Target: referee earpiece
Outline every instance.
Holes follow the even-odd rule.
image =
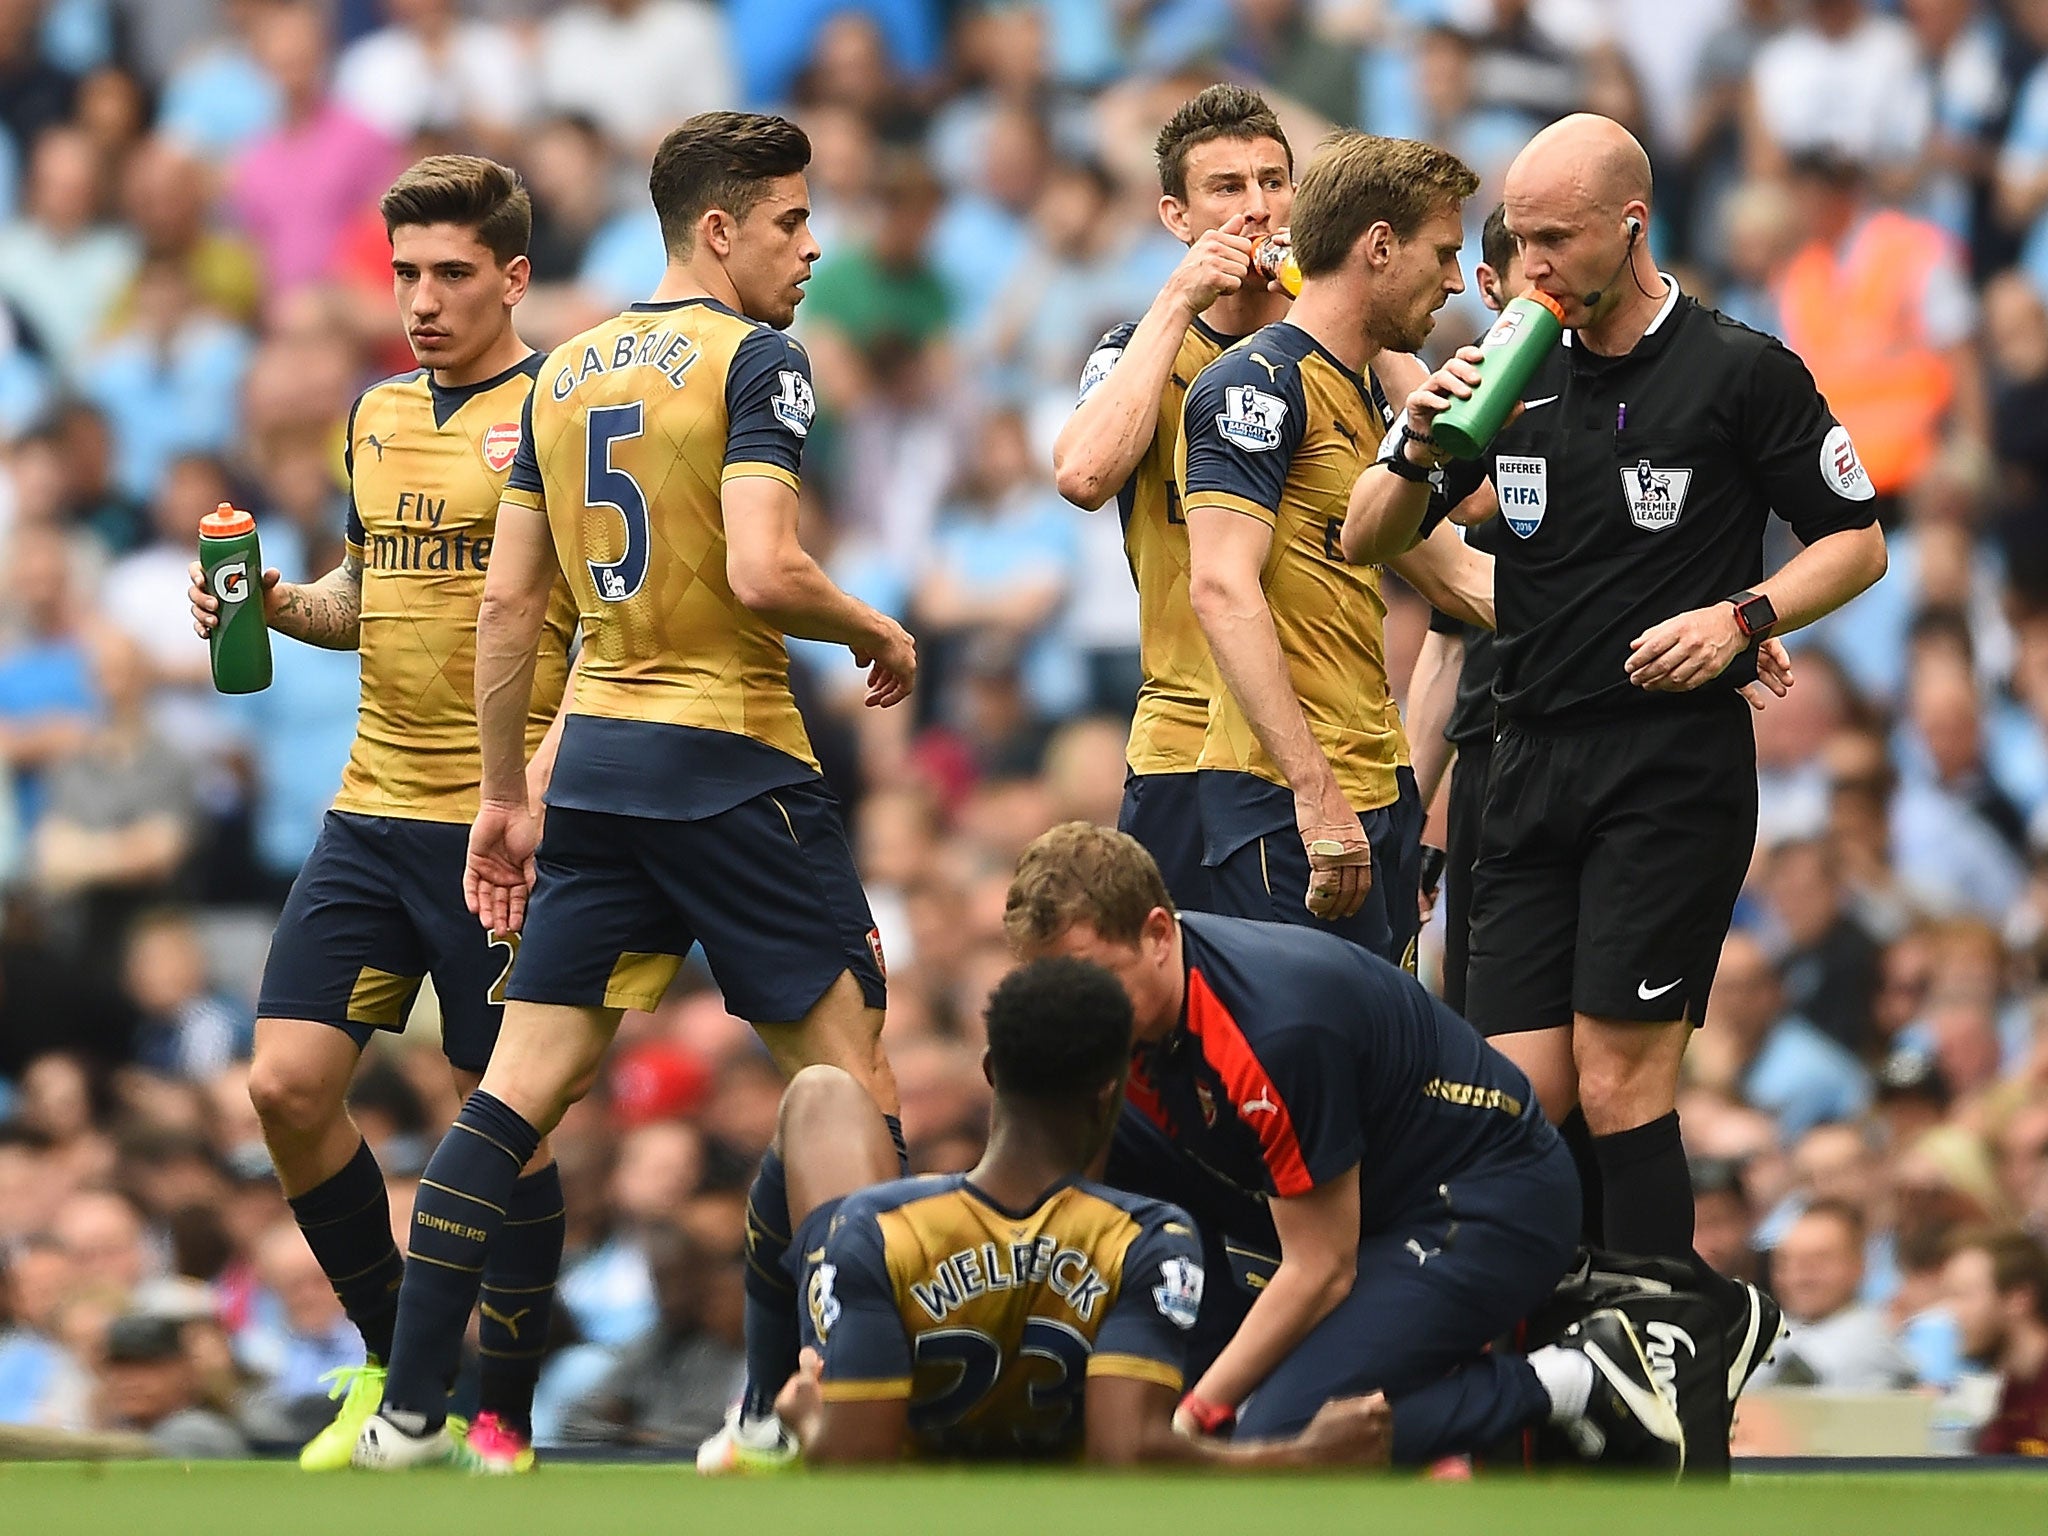
[[[1628,237],[1623,257],[1606,283],[1601,287],[1580,296],[1580,301],[1586,309],[1595,308],[1608,289],[1630,263],[1635,243],[1642,236],[1643,226],[1641,219],[1630,217],[1624,222]]]

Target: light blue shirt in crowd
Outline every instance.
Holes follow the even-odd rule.
[[[70,714],[90,720],[98,714],[98,699],[89,659],[81,642],[66,640],[34,640],[0,657],[0,720],[16,723]],[[24,773],[17,777],[19,819],[24,835],[33,829],[43,804],[42,786],[38,777]]]
[[[0,1332],[0,1424],[25,1425],[39,1423],[41,1410],[65,1367],[68,1356],[58,1345],[35,1334],[22,1331]]]
[[[239,427],[241,386],[252,354],[252,343],[244,331],[219,319],[198,316],[183,326],[162,351],[131,331],[98,351],[82,369],[82,389],[109,417],[116,446],[116,475],[123,490],[140,500],[151,499],[171,458],[185,452],[225,453],[234,445]]]
[[[256,851],[263,868],[278,876],[293,876],[313,849],[326,812],[338,790],[356,731],[360,693],[359,656],[355,650],[329,650],[273,637],[273,685],[257,693],[223,697],[231,717],[255,763],[259,787],[253,808]]]
[[[1078,552],[1078,522],[1070,505],[1050,492],[1018,494],[989,513],[968,513],[956,508],[942,509],[932,534],[931,563],[971,588],[989,591],[1051,576],[1071,589]],[[1025,691],[1041,715],[1055,719],[1079,705],[1084,687],[1079,660],[1063,637],[1056,610],[1045,626],[1028,640],[1020,669]]]
[[[942,35],[935,0],[729,0],[725,7],[733,57],[748,108],[769,109],[786,102],[798,76],[811,61],[821,29],[835,16],[847,12],[865,13],[875,21],[886,51],[903,73],[913,77],[927,74],[938,64]]]
[[[611,216],[593,235],[578,273],[578,285],[619,308],[644,300],[660,284],[668,262],[658,220],[651,208],[636,207]]]
[[[658,1315],[649,1268],[637,1242],[629,1235],[616,1235],[571,1265],[560,1279],[556,1294],[584,1338],[596,1344],[619,1349],[655,1323]]]
[[[1858,1119],[1870,1104],[1872,1089],[1867,1072],[1851,1053],[1800,1015],[1788,1015],[1772,1027],[1742,1080],[1742,1097],[1751,1105],[1776,1117],[1782,1142],[1788,1146],[1816,1125]]]
[[[72,375],[83,365],[112,307],[134,273],[138,258],[137,242],[126,230],[109,226],[92,227],[73,237],[59,239],[30,219],[19,219],[0,229],[0,295],[12,300],[38,333],[58,370]]]
[[[275,84],[250,53],[238,43],[226,42],[201,52],[173,71],[166,84],[157,126],[210,159],[223,160],[271,130],[282,117],[282,98]]]

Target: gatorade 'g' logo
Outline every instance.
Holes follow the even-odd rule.
[[[248,593],[248,566],[245,559],[222,563],[212,572],[211,585],[214,595],[224,604],[238,604],[246,600]]]

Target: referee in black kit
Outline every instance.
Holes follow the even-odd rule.
[[[1620,1251],[1692,1259],[1706,1288],[1728,1299],[1731,1400],[1777,1337],[1779,1310],[1760,1293],[1722,1280],[1692,1254],[1692,1195],[1675,1106],[1682,1054],[1699,1020],[1754,843],[1757,806],[1754,741],[1740,689],[1756,679],[1762,641],[1816,621],[1878,580],[1887,561],[1869,479],[1802,362],[1783,346],[1685,297],[1650,256],[1651,168],[1640,143],[1611,119],[1577,114],[1539,132],[1508,170],[1504,201],[1528,282],[1560,303],[1568,333],[1524,389],[1521,411],[1476,463],[1447,463],[1428,436],[1434,418],[1479,378],[1470,348],[1424,384],[1352,494],[1345,533],[1346,558],[1379,560],[1411,543],[1431,506],[1455,505],[1490,477],[1508,535],[1497,541],[1496,742],[1474,881],[1467,1014],[1529,1077],[1554,1121],[1580,1108],[1590,1134],[1604,1244]],[[1766,517],[1786,517],[1805,548],[1763,581]],[[1782,649],[1768,648],[1766,675],[1782,692]]]
[[[1425,807],[1433,803],[1445,772],[1450,777],[1445,803],[1440,899],[1443,911],[1442,1000],[1461,1016],[1465,1011],[1471,884],[1493,744],[1494,633],[1432,607],[1429,632],[1417,656],[1408,691],[1407,721],[1414,770]],[[1506,230],[1504,207],[1497,206],[1484,222],[1475,287],[1487,310],[1497,313],[1526,288],[1513,238]],[[1491,556],[1504,533],[1491,492],[1484,489],[1451,515],[1464,525],[1467,544]],[[1425,884],[1432,853],[1424,848]]]

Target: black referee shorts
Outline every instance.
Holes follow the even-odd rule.
[[[1649,1022],[1702,1019],[1719,955],[1753,851],[1757,824],[1755,748],[1746,702],[1731,693],[1726,706],[1551,734],[1505,724],[1495,744],[1473,892],[1466,1014],[1483,1034],[1494,1035],[1566,1025],[1575,1014]]]

